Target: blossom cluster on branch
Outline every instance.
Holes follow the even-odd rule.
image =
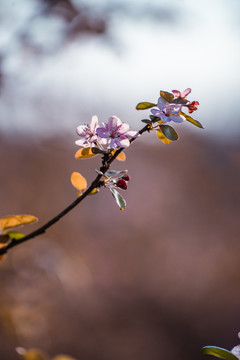
[[[191,89],[188,88],[182,92],[178,90],[171,90],[173,92],[161,91],[157,103],[149,102],[141,102],[137,104],[136,109],[141,110],[151,109],[149,118],[141,120],[145,126],[138,131],[130,130],[130,124],[121,121],[116,115],[109,117],[107,122],[99,123],[96,114],[92,118],[90,124],[79,125],[76,130],[79,139],[74,142],[81,148],[75,153],[75,158],[80,159],[91,158],[100,154],[102,161],[100,168],[96,170],[97,174],[95,180],[88,186],[86,179],[78,172],[71,173],[71,183],[77,189],[78,198],[65,209],[38,229],[27,235],[14,230],[20,226],[32,223],[37,221],[37,217],[26,214],[3,216],[0,220],[0,258],[10,249],[24,242],[42,234],[50,227],[58,221],[82,201],[86,196],[98,193],[101,187],[107,188],[111,193],[114,199],[121,210],[126,209],[126,201],[117,190],[127,190],[130,177],[126,170],[110,170],[110,167],[115,159],[125,162],[126,156],[123,151],[127,148],[141,135],[145,132],[156,131],[157,136],[163,143],[168,144],[178,139],[178,135],[176,131],[169,123],[183,123],[185,120],[202,129],[201,123],[182,111],[186,108],[189,114],[198,109],[199,101],[191,101],[186,98],[191,93]]]

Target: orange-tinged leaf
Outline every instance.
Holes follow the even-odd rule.
[[[125,153],[122,152],[115,158],[120,161],[125,161],[126,160],[126,156]],[[117,150],[113,150],[111,153],[113,156],[115,154]]]
[[[163,143],[167,144],[171,143],[171,140],[166,137],[160,129],[158,129],[156,130],[157,136]]]
[[[38,221],[37,217],[30,215],[24,214],[22,215],[16,215],[6,216],[0,219],[0,227],[1,231],[3,231],[7,229],[14,228],[20,226]]]
[[[171,93],[164,91],[160,91],[160,96],[166,100],[166,101],[170,103],[174,98],[174,95]]]
[[[122,152],[115,158],[119,161],[125,161],[126,159],[126,155]]]
[[[81,193],[85,191],[87,187],[87,182],[85,178],[79,173],[77,172],[73,172],[71,176],[71,182],[74,187],[81,192]]]
[[[80,159],[88,158],[96,156],[98,154],[96,154],[92,152],[92,148],[90,147],[86,148],[82,148],[78,150],[75,154],[75,158]]]

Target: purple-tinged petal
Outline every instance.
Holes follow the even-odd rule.
[[[122,125],[122,124],[121,120],[117,117],[115,116],[113,116],[109,118],[108,123],[108,128],[110,132],[113,131],[115,131],[118,126]]]
[[[96,131],[97,135],[101,138],[106,138],[110,137],[110,133],[109,130],[108,130],[104,127],[99,127],[99,129],[98,127]]]
[[[160,110],[164,111],[169,103],[162,97],[160,96],[158,100],[158,104],[157,105]]]
[[[181,111],[182,106],[181,104],[177,104],[173,103],[174,104],[168,104],[167,109],[166,109],[168,114],[170,115],[171,114],[175,114],[180,112],[178,111]]]
[[[185,117],[181,115],[173,115],[169,117],[170,121],[173,121],[177,123],[182,123],[185,119]]]
[[[112,149],[116,149],[118,146],[115,141],[117,139],[110,138],[109,144],[108,148]]]
[[[188,88],[182,92],[181,97],[184,98],[189,94],[191,93],[191,88]]]
[[[152,114],[157,117],[160,117],[161,114],[163,114],[161,110],[155,109],[151,109]]]

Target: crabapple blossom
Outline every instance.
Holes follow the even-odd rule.
[[[129,139],[139,136],[137,131],[129,131],[130,127],[128,123],[122,123],[122,122],[117,116],[113,116],[109,118],[108,123],[102,123],[102,126],[99,126],[96,131],[99,137],[104,139],[108,139],[108,148],[112,149],[116,149],[120,147],[124,148],[129,147],[130,143]]]
[[[100,144],[105,144],[106,140],[99,137],[96,131],[98,127],[98,118],[95,114],[92,118],[90,125],[80,125],[78,126],[76,131],[79,136],[83,138],[76,141],[75,142],[76,144],[83,147],[91,147],[98,146],[98,148]]]
[[[154,116],[158,117],[164,122],[168,122],[173,121],[177,123],[182,123],[186,118],[182,115],[178,115],[178,114],[181,110],[182,106],[181,104],[171,103],[167,102],[164,98],[160,96],[158,100],[158,109],[152,109],[151,111]]]

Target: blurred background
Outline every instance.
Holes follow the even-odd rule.
[[[0,359],[17,360],[16,346],[41,348],[51,354],[66,353],[79,359],[100,360],[161,359],[203,359],[199,349],[207,344],[230,348],[237,344],[237,333],[240,329],[240,268],[239,261],[240,245],[239,234],[240,126],[238,109],[240,81],[239,65],[240,5],[238,0],[201,0],[135,1],[101,0],[0,0],[0,160],[3,167],[0,182],[0,217],[11,214],[29,213],[39,217],[38,226],[44,224],[76,198],[76,193],[70,182],[71,171],[79,171],[91,182],[100,163],[100,157],[80,161],[74,158],[77,125],[89,122],[94,113],[103,121],[113,114],[136,130],[142,127],[140,120],[148,116],[149,111],[137,112],[134,106],[141,101],[156,102],[160,90],[192,88],[191,100],[199,100],[200,106],[194,117],[202,123],[205,129],[201,130],[188,123],[176,126],[180,140],[167,146],[159,142],[154,133],[144,134],[126,153],[126,163],[115,162],[114,169],[128,169],[131,177],[128,190],[123,194],[127,202],[127,209],[121,213],[107,189],[87,199],[45,234],[11,251],[0,265]],[[25,232],[35,229],[36,225],[30,225]]]

